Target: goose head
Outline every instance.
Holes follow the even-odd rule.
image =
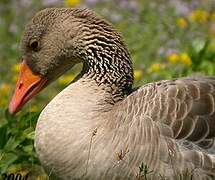
[[[114,102],[118,101],[128,94],[131,90],[133,81],[133,72],[130,57],[127,49],[121,37],[115,29],[107,22],[90,10],[86,9],[54,8],[48,8],[37,13],[33,18],[26,26],[21,42],[22,58],[20,73],[15,90],[9,105],[9,112],[14,114],[20,110],[24,104],[37,94],[49,84],[55,80],[78,63],[83,63],[83,68],[78,77],[81,78],[92,79],[100,86],[110,93]]]

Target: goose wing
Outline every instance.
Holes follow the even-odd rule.
[[[181,139],[190,141],[195,143],[203,148],[208,149],[212,146],[215,136],[215,77],[191,77],[182,79],[162,81],[146,85],[139,89],[126,99],[128,106],[134,106],[131,112],[134,115],[140,113],[151,118],[154,122],[158,122],[166,125],[171,128],[173,134],[172,134],[175,139],[181,140]],[[132,103],[128,101],[133,101]]]
[[[128,146],[130,154],[128,156],[129,162],[133,165],[140,165],[142,161],[149,165],[152,169],[161,171],[161,167],[166,170],[171,169],[173,174],[180,169],[183,171],[187,169],[198,169],[195,178],[204,179],[215,175],[215,146],[213,146],[215,137],[215,77],[189,77],[180,79],[162,81],[148,84],[138,89],[121,102],[115,110],[114,118],[116,119],[115,124],[116,130],[113,137],[121,137],[120,148],[122,149]],[[174,165],[181,168],[172,168]]]

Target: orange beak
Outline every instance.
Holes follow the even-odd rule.
[[[46,78],[39,75],[34,75],[33,73],[26,63],[24,59],[21,65],[21,67],[19,77],[16,86],[15,91],[10,102],[9,107],[9,112],[12,114],[14,114],[20,110],[24,105],[24,104],[41,91],[46,85],[48,81]]]

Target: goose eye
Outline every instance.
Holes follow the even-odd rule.
[[[39,46],[39,42],[36,40],[32,40],[30,43],[30,48],[34,51],[38,51]]]

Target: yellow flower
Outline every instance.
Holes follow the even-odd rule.
[[[18,173],[22,175],[20,176],[24,176],[23,177],[27,175],[29,172],[29,170],[22,168],[21,165],[14,165],[10,167],[9,167],[7,171],[8,173],[13,174],[17,174]]]
[[[12,82],[15,82],[16,83],[18,79],[18,76],[16,75],[15,74],[12,78]]]
[[[156,72],[160,71],[163,67],[163,65],[159,63],[155,63],[151,65],[149,70],[152,72]]]
[[[170,63],[174,64],[179,62],[180,60],[180,58],[178,54],[174,53],[173,53],[169,55],[168,55],[167,59]]]
[[[24,170],[17,172],[20,173],[22,177],[24,177],[30,172],[27,170]]]
[[[180,56],[180,58],[181,62],[185,64],[186,65],[190,66],[192,63],[192,61],[190,57],[187,53],[182,53]]]
[[[65,6],[70,7],[74,7],[78,5],[79,3],[80,5],[80,0],[64,0]]]
[[[143,71],[139,70],[134,70],[134,79],[138,81],[139,80],[140,80],[143,75]]]
[[[7,98],[1,98],[0,105],[2,107],[6,107],[8,105],[8,101]]]
[[[8,93],[11,89],[11,86],[9,84],[3,83],[0,87],[0,92],[1,96],[3,93],[4,95]]]
[[[12,66],[12,69],[11,67],[12,72],[17,73],[19,73],[20,69],[20,64],[16,64]]]
[[[192,11],[189,15],[190,20],[193,22],[204,23],[208,21],[209,17],[209,13],[203,10],[196,10]]]
[[[176,21],[177,25],[181,28],[183,29],[187,27],[188,25],[187,19],[186,21],[184,18],[178,18]]]
[[[38,112],[39,110],[39,108],[35,105],[34,105],[30,107],[30,112]]]
[[[36,177],[36,180],[49,180],[49,177],[45,174],[43,175],[39,175],[41,176]]]
[[[9,172],[7,173],[14,173],[14,174],[20,171],[21,171],[21,166],[19,165],[14,165],[10,167],[9,167],[7,171]]]
[[[59,78],[58,83],[61,85],[66,85],[72,81],[75,77],[73,74],[68,74],[70,75],[65,75]]]
[[[3,83],[4,84],[0,85],[0,94],[1,98],[0,102],[0,106],[3,107],[7,106],[8,102],[8,99],[7,98],[9,93],[11,89],[11,86],[9,84]]]

